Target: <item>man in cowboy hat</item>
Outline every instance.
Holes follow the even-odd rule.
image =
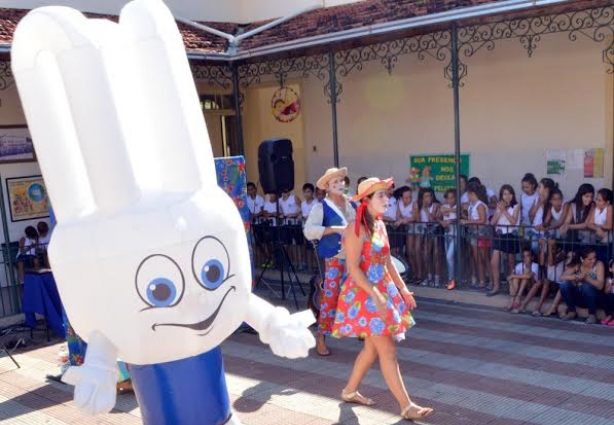
[[[326,197],[312,208],[304,227],[304,236],[311,241],[318,240],[317,249],[319,257],[324,259],[325,269],[324,288],[320,295],[320,313],[318,319],[318,336],[316,350],[319,355],[326,356],[330,354],[325,342],[325,336],[330,334],[335,318],[335,314],[341,279],[345,272],[345,255],[341,242],[341,236],[349,223],[355,219],[355,206],[345,195],[345,179],[347,175],[347,168],[329,168],[317,182],[317,188],[326,191]]]

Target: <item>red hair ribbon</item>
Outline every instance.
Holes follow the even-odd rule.
[[[364,197],[357,209],[357,212],[355,224],[355,232],[358,237],[360,233],[360,227],[361,223],[364,224],[366,230],[369,231],[367,220],[365,214],[365,210],[367,207],[368,202],[368,198]]]

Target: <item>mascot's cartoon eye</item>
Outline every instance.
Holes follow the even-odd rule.
[[[210,289],[214,289],[218,287],[223,283],[225,276],[225,272],[224,267],[222,263],[216,259],[212,259],[207,261],[202,269],[201,274],[201,283],[205,286]]]
[[[138,295],[150,308],[173,307],[179,303],[184,293],[185,281],[183,274],[179,266],[172,258],[159,254],[149,256],[142,261],[137,270],[135,283]]]
[[[193,274],[196,280],[207,290],[215,290],[231,277],[230,272],[230,259],[225,246],[220,240],[212,236],[205,236],[196,245],[193,252],[192,261]]]
[[[147,287],[145,295],[150,304],[155,307],[167,307],[173,304],[177,296],[177,289],[174,283],[168,279],[164,278],[156,278]]]

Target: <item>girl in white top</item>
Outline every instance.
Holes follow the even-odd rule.
[[[413,198],[413,192],[409,186],[404,186],[399,189],[400,198],[398,202],[398,207],[397,224],[406,226],[407,230],[406,243],[406,254],[410,269],[413,274],[411,280],[418,280],[417,269],[418,258],[415,250],[415,224],[418,213],[417,203]]]
[[[501,253],[506,253],[508,257],[509,271],[514,269],[515,256],[519,250],[519,241],[516,235],[517,227],[520,223],[520,206],[516,200],[514,189],[509,185],[502,185],[500,192],[500,201],[496,212],[491,220],[491,224],[496,227],[497,234],[494,239],[492,256],[491,261],[491,275],[493,286],[492,290],[486,294],[492,297],[500,292],[500,265]]]
[[[398,191],[394,190],[394,185],[387,189],[388,202],[387,207],[382,217],[382,219],[386,225],[390,245],[391,253],[397,255],[401,253],[405,241],[403,229],[398,221],[398,204],[399,202],[397,196],[399,196]]]
[[[595,189],[590,183],[582,183],[579,187],[574,199],[570,202],[567,208],[565,222],[560,228],[561,235],[564,236],[573,243],[578,242],[589,242],[590,236],[590,230],[588,230],[589,218],[593,214]]]
[[[418,274],[423,280],[421,285],[425,286],[432,284],[440,286],[439,271],[439,256],[435,233],[439,227],[437,220],[439,205],[432,188],[421,188],[418,197],[418,207],[419,225],[417,227],[419,235],[416,238],[416,251],[419,255],[418,264]]]
[[[551,238],[559,238],[559,229],[564,224],[566,213],[566,206],[563,201],[563,194],[558,187],[551,190],[549,199],[546,210],[546,214],[543,225],[545,230],[546,230]]]
[[[525,231],[525,239],[531,240],[533,250],[539,253],[539,264],[543,267],[545,259],[545,250],[546,244],[545,237],[546,229],[545,222],[547,213],[550,208],[550,202],[551,192],[559,186],[550,178],[542,178],[539,183],[537,190],[538,198],[531,209],[529,215],[531,220],[532,228]]]
[[[548,262],[546,279],[544,281],[541,296],[537,308],[532,312],[533,316],[538,317],[542,316],[541,310],[546,299],[550,291],[550,285],[556,285],[557,289],[560,286],[561,278],[564,273],[566,268],[571,264],[574,258],[573,250],[565,253],[561,245],[555,245],[548,253]],[[558,311],[558,307],[562,300],[562,294],[558,289],[554,300],[545,314],[546,317],[553,315]],[[530,300],[531,294],[535,295],[538,291],[533,291],[533,287],[527,296],[527,300]]]
[[[304,240],[303,235],[297,234],[296,236],[300,241],[301,264],[298,266],[299,270],[314,270],[317,265],[317,259],[315,254],[315,250],[307,248],[311,246],[309,242]],[[302,188],[304,200],[301,203],[302,227],[304,228],[312,208],[320,202],[314,197],[315,188],[313,184],[309,183],[305,183]]]
[[[545,231],[544,227],[547,211],[549,209],[550,195],[553,189],[558,188],[558,186],[551,178],[544,178],[539,181],[537,191],[538,197],[536,202],[533,205],[529,212],[529,216],[532,226],[539,237],[543,237]]]
[[[489,251],[490,247],[488,238],[481,238],[480,235],[484,233],[485,226],[487,223],[488,212],[487,201],[488,201],[485,189],[482,185],[473,182],[467,185],[467,190],[469,203],[467,212],[468,216],[467,219],[462,219],[461,224],[467,227],[471,249],[472,287],[482,289],[486,287],[485,278],[485,271],[489,266]]]
[[[480,185],[483,189],[486,195],[485,200],[488,210],[488,218],[492,217],[496,211],[498,199],[494,190],[491,189],[482,184],[481,180],[477,177],[474,176],[469,179],[469,184],[474,182]]]
[[[448,282],[447,289],[452,290],[456,288],[455,272],[456,236],[457,210],[456,193],[456,189],[448,189],[445,193],[445,202],[440,208],[439,222],[444,230],[444,239],[445,245],[448,276]]]
[[[566,213],[566,206],[563,201],[563,194],[557,186],[549,191],[549,198],[545,206],[545,217],[541,226],[537,230],[543,231],[543,236],[540,240],[540,246],[539,259],[540,265],[545,265],[545,255],[555,251],[556,242],[560,237],[560,227],[564,224]]]
[[[264,219],[269,222],[270,225],[275,226],[277,225],[277,219],[280,215],[278,211],[277,204],[277,196],[274,194],[267,194],[262,210]]]
[[[394,223],[397,221],[398,203],[397,199],[394,195],[394,186],[388,189],[387,194],[389,199],[387,208],[382,218],[385,223],[388,224]]]
[[[537,287],[542,286],[539,282],[539,267],[537,263],[533,261],[533,254],[529,246],[523,249],[523,261],[516,265],[513,273],[507,278],[510,285],[510,296],[511,300],[509,308],[510,311],[515,314],[519,313],[525,309],[527,304],[532,298],[528,298],[521,304],[522,295],[526,287],[532,282]]]
[[[38,268],[37,252],[38,240],[39,235],[36,229],[32,226],[27,226],[24,232],[26,237],[22,237],[19,242],[19,249],[16,258],[19,282],[23,284],[25,273],[25,267],[24,262],[30,260],[32,261],[32,265],[35,269]]]
[[[600,243],[612,243],[612,207],[613,194],[611,190],[606,188],[602,188],[597,193],[595,207],[591,216],[589,216],[588,223],[588,228],[595,233],[596,241]]]
[[[538,199],[538,195],[537,191],[538,183],[534,175],[530,173],[526,173],[521,182],[522,192],[520,197],[521,211],[522,216],[521,221],[522,225],[530,228],[532,223],[530,213],[532,208]]]
[[[297,224],[298,220],[301,215],[301,202],[293,193],[289,192],[284,192],[279,202],[280,211],[281,215],[284,220],[284,224],[289,225]]]

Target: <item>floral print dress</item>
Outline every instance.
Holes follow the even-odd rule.
[[[337,305],[335,320],[333,327],[332,336],[339,337],[393,336],[398,340],[404,338],[405,332],[415,324],[410,312],[386,267],[390,254],[390,247],[384,224],[380,219],[375,222],[373,235],[367,238],[363,245],[360,268],[371,283],[376,285],[387,301],[387,313],[386,318],[382,319],[371,296],[357,285],[348,273],[344,278]]]

